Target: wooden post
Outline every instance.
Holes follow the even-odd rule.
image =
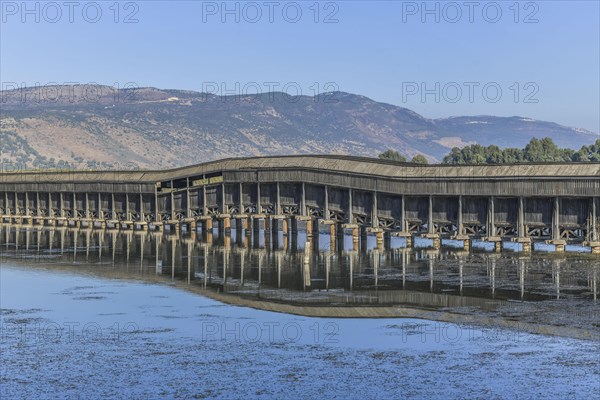
[[[523,197],[519,197],[518,200],[518,236],[521,237],[526,237],[525,227],[524,214],[524,201]]]
[[[154,187],[154,222],[159,222],[160,220],[160,213],[158,209],[158,189],[155,184]]]
[[[60,212],[60,216],[63,217],[64,217],[64,202],[63,193],[61,192],[59,192],[59,198],[60,206],[59,205]],[[15,204],[16,202],[16,197],[15,199]]]
[[[243,286],[244,286],[244,273],[245,255],[245,250],[243,250],[241,251],[240,260],[240,285]]]
[[[304,254],[303,261],[303,283],[304,289],[311,286],[311,278],[310,269],[311,253],[312,251],[311,246],[311,242],[307,240],[305,244]]]
[[[597,224],[597,198],[593,197],[592,196],[591,203],[591,241],[597,241],[598,239]]]
[[[379,249],[375,249],[372,251],[373,261],[373,265],[374,283],[376,289],[378,285],[378,273],[380,260],[380,256],[379,253],[380,249],[378,248]]]
[[[176,248],[176,242],[175,240],[171,240],[171,277],[173,281],[175,274],[175,268]]]
[[[281,207],[280,188],[280,183],[278,182],[276,182],[276,197],[274,214],[278,216],[281,212]]]
[[[495,215],[495,198],[494,196],[490,196],[488,203],[488,232],[487,236],[496,236]]]
[[[243,198],[244,200],[243,193],[243,184],[241,181],[239,184],[239,214],[244,214],[245,210],[244,211],[244,207]],[[238,228],[236,224],[236,229]]]
[[[139,197],[139,201],[140,207],[139,205],[140,222],[146,222],[144,214],[144,210],[143,195],[144,194],[140,193]]]
[[[405,197],[403,194],[401,197],[401,230],[402,232],[406,232],[407,230],[405,214]]]
[[[327,254],[325,258],[325,276],[326,274],[325,282],[326,280],[325,284],[326,290],[329,290],[330,275],[331,265],[331,259],[330,254]],[[333,249],[330,250],[333,251]]]
[[[460,257],[458,261],[459,261],[459,291],[462,295],[463,290],[464,278],[464,258]],[[433,267],[433,263],[431,263],[430,265],[432,269]],[[431,273],[433,276],[433,271]],[[431,287],[433,286],[431,283]]]
[[[256,213],[258,214],[262,214],[261,197],[261,189],[260,182],[257,182],[257,208]]]
[[[347,223],[352,224],[354,223],[353,214],[353,193],[351,188],[349,189],[348,190],[348,208]]]
[[[306,216],[307,212],[306,207],[306,197],[305,184],[306,183],[302,182],[301,187],[301,193],[300,208],[301,206],[300,215],[302,216]]]
[[[221,202],[222,202],[221,206],[221,210],[224,214],[228,213],[228,208],[226,202],[226,187],[224,183],[222,183],[221,186]]]
[[[330,216],[329,211],[329,204],[328,187],[326,184],[324,187],[324,204],[323,219],[328,220]]]
[[[190,177],[186,178],[187,183],[186,192],[186,217],[191,219],[192,215],[190,204],[191,204],[190,199],[191,199],[190,192],[190,185],[189,178]]]
[[[203,197],[203,215],[206,216],[208,215],[207,201],[206,190],[206,185],[204,185],[202,189]]]
[[[554,200],[553,212],[552,221],[552,236],[553,240],[560,240],[560,201],[559,197],[555,197]]]
[[[463,199],[462,195],[458,195],[458,205],[457,218],[457,222],[458,236],[463,235],[464,230],[463,223],[463,218],[462,214],[463,206]]]
[[[86,219],[88,219],[90,218],[89,201],[89,192],[86,191],[85,196],[85,215]],[[88,223],[89,225],[89,222]]]
[[[433,216],[433,197],[430,195],[428,198],[428,204],[429,202],[428,211],[428,233],[431,234],[435,233],[434,227]]]
[[[277,287],[280,288],[281,288],[281,275],[282,263],[283,253],[281,252],[277,252]]]
[[[48,220],[54,217],[53,212],[53,206],[51,194],[50,192],[43,192],[40,194],[40,198],[45,195],[46,199],[47,203],[46,202],[47,214]],[[42,221],[42,225],[45,225],[46,221],[44,221],[46,220]],[[45,216],[41,214],[41,209],[40,212],[40,216]],[[5,207],[6,208],[7,207],[7,203],[5,203]],[[7,211],[6,209],[5,209],[5,215]]]
[[[205,243],[203,247],[204,256],[203,258],[204,262],[204,266],[203,264],[204,270],[204,278],[203,285],[205,289],[207,288],[208,278],[208,259],[209,261],[208,252],[208,247]]]
[[[349,257],[349,289],[352,290],[353,288],[353,280],[354,254],[350,254]]]
[[[379,224],[378,223],[378,211],[377,192],[373,192],[372,201],[372,225],[370,225],[374,228],[378,228]]]
[[[102,210],[102,199],[101,194],[102,193],[98,192],[98,207],[97,205],[98,217],[100,219],[106,219],[103,211]]]
[[[170,202],[171,206],[170,213],[170,218],[171,220],[175,220],[175,199],[174,192],[173,181],[171,181],[171,188],[170,197],[171,201]]]
[[[263,261],[264,252],[259,252],[258,263],[258,285],[260,289],[260,287],[262,283],[262,259]]]
[[[116,219],[115,202],[115,198],[114,193],[111,193],[111,219],[115,220]],[[62,199],[61,200],[62,202]]]
[[[71,195],[72,195],[71,211],[72,217],[73,218],[78,218],[77,209],[77,200],[76,193],[73,191]]]

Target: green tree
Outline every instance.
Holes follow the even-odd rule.
[[[545,138],[541,139],[533,138],[525,147],[524,149],[512,148],[501,149],[495,145],[484,147],[478,144],[467,146],[461,149],[456,147],[443,159],[443,163],[448,164],[498,164],[502,163],[509,164],[524,162],[600,162],[600,140],[589,146],[584,146],[577,152],[571,149],[565,148],[560,148],[553,142],[551,138]]]
[[[426,157],[421,154],[418,154],[414,156],[411,161],[412,163],[421,164],[428,164],[428,161]]]
[[[485,148],[484,149],[484,153],[486,161],[486,163],[491,164],[498,164],[502,163],[503,158],[502,151],[498,146],[494,145],[491,145]]]
[[[384,152],[379,155],[379,159],[390,160],[402,162],[406,162],[407,161],[405,157],[398,152],[390,149]]]
[[[587,146],[583,146],[580,150],[573,155],[572,160],[576,162],[589,162],[590,160],[589,155],[589,151]]]
[[[600,162],[600,139],[598,139],[594,144],[589,147],[590,150],[589,155],[590,161]]]
[[[523,151],[522,149],[514,148],[506,148],[502,150],[502,162],[507,164],[511,164],[518,163],[523,161]]]
[[[581,162],[596,162],[600,161],[600,139],[593,144],[589,146],[583,146],[578,152],[574,153],[572,157],[572,161]]]
[[[540,140],[535,138],[533,138],[526,146],[524,150],[524,160],[530,162],[557,162],[564,161],[565,153],[549,138],[544,138]]]
[[[486,159],[484,149],[481,145],[473,145],[467,146],[461,149],[456,147],[452,149],[451,153],[443,159],[443,163],[450,164],[482,164],[486,162]]]
[[[560,160],[556,160],[558,161],[563,162],[568,162],[572,161],[575,153],[576,153],[574,150],[566,148],[562,149],[560,149]]]
[[[537,162],[541,161],[544,157],[542,145],[541,141],[536,138],[532,138],[529,143],[525,146],[524,153],[524,160],[530,162]]]
[[[449,154],[445,156],[442,162],[445,164],[463,164],[465,163],[461,148],[455,147],[454,147]]]

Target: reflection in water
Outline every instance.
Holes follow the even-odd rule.
[[[22,228],[2,226],[0,244],[3,257],[48,263],[60,263],[117,277],[125,275],[153,276],[182,281],[209,289],[249,297],[294,303],[327,304],[369,304],[373,305],[410,304],[433,307],[476,306],[486,309],[494,307],[506,300],[597,299],[597,283],[599,262],[589,255],[488,253],[450,250],[404,249],[392,239],[383,250],[377,247],[374,238],[368,237],[357,246],[350,236],[335,238],[322,234],[309,238],[303,232],[285,237],[280,231],[271,233],[234,230],[226,234],[217,230],[203,236],[189,233],[180,236],[165,234],[128,231]]]

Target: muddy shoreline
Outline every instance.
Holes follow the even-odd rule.
[[[260,300],[228,294],[217,293],[209,290],[197,290],[185,288],[226,304],[236,305],[269,311],[312,317],[341,318],[406,318],[425,319],[440,322],[458,324],[466,324],[488,328],[500,328],[530,333],[589,340],[600,341],[600,321],[598,317],[600,310],[599,305],[592,305],[588,310],[581,312],[580,305],[553,305],[537,303],[521,303],[516,307],[511,302],[495,311],[487,311],[470,307],[460,307],[435,309],[421,308],[410,305],[380,306],[316,305],[285,304],[278,302]],[[551,323],[542,321],[549,317],[553,319]],[[565,322],[570,317],[571,326],[567,326]],[[573,314],[574,308],[578,309],[579,316]],[[587,319],[592,316],[596,319]]]

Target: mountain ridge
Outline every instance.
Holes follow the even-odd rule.
[[[323,153],[374,156],[387,149],[397,150],[409,157],[422,153],[431,161],[438,161],[453,148],[476,143],[484,145],[496,144],[502,147],[522,147],[533,137],[551,137],[559,146],[577,148],[594,142],[598,135],[583,129],[566,127],[552,122],[535,120],[526,117],[466,116],[430,119],[408,109],[346,92],[329,92],[314,96],[291,97],[282,92],[267,92],[259,94],[221,96],[188,90],[144,88],[116,89],[110,86],[76,85],[70,86],[58,85],[0,92],[2,107],[0,114],[1,151],[2,161],[26,166],[46,165],[62,161],[71,165],[106,166],[130,165],[145,168],[153,166],[161,168],[174,167],[233,156],[243,156]]]

